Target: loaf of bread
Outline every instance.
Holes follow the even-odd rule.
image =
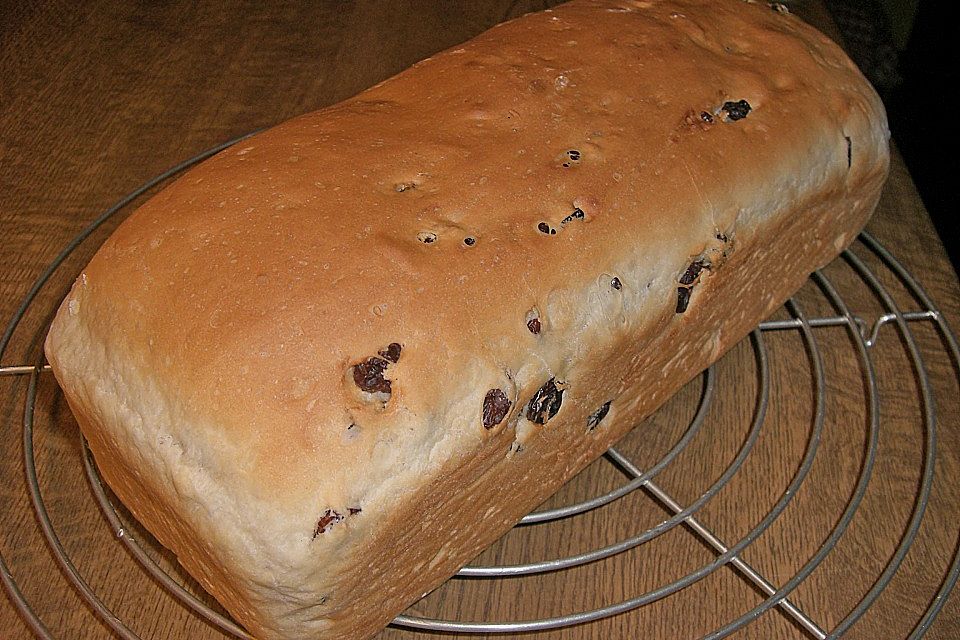
[[[442,53],[342,103],[295,119],[245,141],[191,170],[136,211],[101,248],[64,301],[46,341],[47,356],[107,482],[129,509],[256,638],[368,639],[406,607],[449,577],[741,338],[855,238],[877,202],[889,163],[886,116],[877,95],[838,47],[778,5],[737,0],[579,0],[497,26],[462,46]]]

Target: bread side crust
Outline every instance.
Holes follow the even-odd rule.
[[[162,544],[176,553],[179,562],[236,618],[265,638],[276,634],[256,597],[257,568],[245,565],[248,558],[237,557],[251,546],[249,540],[239,541],[245,527],[235,525],[242,511],[231,504],[231,496],[225,494],[220,483],[212,482],[198,463],[186,461],[187,453],[173,440],[171,423],[183,418],[150,380],[122,359],[112,360],[105,345],[85,331],[85,325],[59,322],[59,330],[48,335],[47,355],[104,481],[128,509]],[[83,374],[69,367],[83,363]],[[238,531],[238,538],[230,535],[231,530]]]

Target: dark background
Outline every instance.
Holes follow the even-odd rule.
[[[924,203],[931,214],[950,255],[956,271],[960,262],[960,248],[958,242],[957,207],[958,170],[956,122],[960,107],[947,92],[956,90],[958,79],[957,65],[960,31],[955,20],[947,17],[948,7],[956,8],[955,3],[939,0],[924,0],[919,7],[907,48],[899,58],[904,82],[893,91],[888,101],[892,132],[920,191]]]
[[[960,47],[960,26],[952,17],[957,3],[941,0],[828,0],[828,5],[843,35],[848,51],[880,93],[887,107],[893,139],[903,156],[922,198],[946,247],[956,271],[960,271],[960,249],[957,219],[957,192],[960,180],[955,131],[960,121],[960,105],[951,94],[958,84],[957,60]]]

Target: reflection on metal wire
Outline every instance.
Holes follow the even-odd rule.
[[[926,511],[935,474],[936,438],[935,401],[922,356],[909,325],[922,321],[935,326],[955,367],[960,368],[960,350],[955,336],[923,289],[895,258],[870,235],[862,234],[859,241],[900,281],[920,308],[903,310],[862,259],[848,250],[844,259],[885,309],[872,325],[849,309],[840,293],[823,273],[813,273],[812,281],[837,315],[807,318],[793,299],[786,304],[789,319],[762,322],[751,338],[757,365],[758,387],[755,411],[747,436],[731,462],[713,484],[686,507],[653,479],[685,449],[703,427],[715,391],[716,375],[711,367],[703,374],[703,390],[697,411],[682,435],[658,461],[645,472],[614,448],[606,456],[629,480],[612,491],[563,507],[532,513],[520,522],[526,526],[542,526],[608,505],[639,489],[673,514],[668,519],[622,541],[571,556],[508,566],[473,566],[462,569],[459,576],[504,579],[545,572],[560,571],[629,551],[682,524],[716,553],[714,560],[674,581],[643,594],[595,609],[524,621],[470,621],[442,620],[403,615],[393,621],[397,627],[461,633],[522,633],[579,624],[623,613],[674,594],[726,565],[766,596],[766,600],[704,636],[712,640],[727,637],[775,607],[812,638],[838,638],[861,618],[890,584],[915,540]],[[909,522],[893,553],[868,591],[840,622],[827,631],[788,597],[824,560],[844,534],[857,511],[870,482],[876,460],[881,427],[879,419],[880,403],[873,357],[883,326],[895,326],[906,347],[920,387],[924,449],[921,474]],[[815,330],[832,327],[846,328],[865,376],[866,393],[864,447],[860,473],[853,492],[827,538],[795,574],[778,587],[742,558],[743,551],[774,523],[803,484],[818,451],[823,426],[826,389],[825,376]],[[761,334],[770,331],[799,331],[814,379],[815,405],[806,449],[790,482],[773,507],[737,542],[729,546],[695,514],[738,474],[764,427],[770,390],[768,354]],[[0,366],[0,377],[27,376],[21,428],[28,492],[42,532],[56,561],[80,595],[113,631],[126,640],[138,638],[99,598],[77,569],[58,538],[40,490],[34,452],[34,417],[38,377],[50,368],[40,360],[34,365],[17,364]],[[85,444],[83,463],[94,496],[119,541],[154,579],[190,610],[226,633],[239,638],[251,638],[236,623],[206,605],[155,562],[124,526],[103,485]],[[0,363],[15,332],[39,293],[72,253],[102,225],[150,189],[196,163],[249,136],[242,136],[201,154],[152,179],[99,216],[67,245],[32,285],[0,338]],[[910,640],[923,636],[960,577],[960,548],[955,549],[937,592],[909,634]],[[33,610],[0,552],[0,579],[12,602],[37,637],[50,640],[55,637]]]

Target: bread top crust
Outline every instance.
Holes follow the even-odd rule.
[[[887,124],[880,100],[838,46],[793,16],[740,0],[577,1],[498,26],[462,46],[443,52],[343,103],[286,122],[237,145],[194,168],[135,212],[100,249],[65,302],[50,339],[56,353],[59,327],[78,321],[104,345],[105,358],[123,359],[163,391],[167,406],[140,409],[173,411],[188,418],[172,439],[183,443],[183,460],[206,470],[220,491],[300,515],[304,541],[316,537],[326,507],[339,515],[408,491],[414,484],[504,429],[540,428],[526,419],[525,406],[545,380],[573,378],[577,364],[675,304],[677,283],[694,258],[750,232],[753,224],[816,184],[843,191],[876,179],[886,168]],[[496,389],[510,403],[506,415],[488,428],[484,423],[485,397]],[[503,400],[486,422],[502,414]]]

